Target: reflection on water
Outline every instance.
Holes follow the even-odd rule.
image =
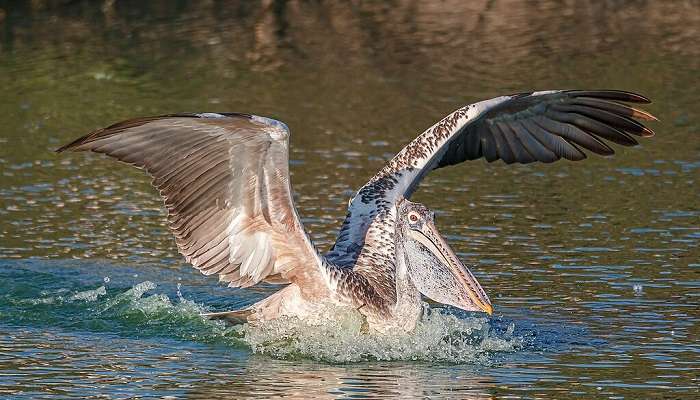
[[[389,398],[412,398],[428,396],[444,396],[471,399],[489,398],[487,390],[494,387],[493,379],[475,374],[461,375],[450,367],[440,366],[428,369],[408,364],[403,365],[380,363],[351,366],[319,364],[303,360],[287,361],[247,355],[242,352],[221,348],[217,353],[206,347],[190,345],[186,348],[163,340],[160,346],[113,336],[92,335],[88,346],[82,336],[61,332],[46,332],[39,334],[20,329],[0,339],[1,346],[11,345],[17,353],[32,353],[46,342],[56,343],[52,347],[46,348],[37,356],[25,356],[21,364],[2,358],[4,365],[33,371],[33,378],[17,379],[11,385],[3,386],[3,394],[34,392],[37,396],[64,395],[76,392],[94,396],[109,391],[114,397],[127,397],[146,392],[152,395],[186,396],[190,398],[212,398],[234,394],[236,398],[260,398],[281,397],[297,399],[317,398],[322,399],[354,397]],[[65,376],[70,376],[72,390],[66,390]],[[202,359],[201,352],[206,352],[208,358]]]
[[[693,87],[700,64],[700,6],[694,2],[618,2],[404,1],[347,4],[271,0],[241,3],[136,1],[74,2],[0,2],[0,113],[4,116],[0,134],[0,396],[141,396],[146,393],[203,398],[226,396],[261,398],[434,397],[472,398],[511,397],[693,397],[699,387],[700,215],[698,117],[699,97]],[[50,150],[78,135],[127,117],[183,111],[248,111],[285,120],[292,130],[292,179],[303,220],[321,250],[331,245],[349,197],[401,146],[436,120],[459,106],[496,95],[541,88],[607,87],[639,91],[655,100],[648,109],[660,118],[656,137],[609,159],[592,158],[580,163],[516,166],[475,162],[432,173],[415,196],[438,212],[437,224],[463,260],[478,265],[472,268],[496,305],[496,317],[488,321],[461,314],[437,317],[430,343],[448,345],[420,347],[420,343],[381,343],[350,334],[335,341],[319,339],[334,331],[304,331],[292,324],[249,332],[201,320],[202,309],[223,310],[247,305],[275,290],[268,285],[239,291],[224,288],[183,264],[164,225],[160,201],[141,173],[92,155],[56,156]],[[287,343],[270,333],[294,328]],[[472,329],[465,342],[449,341]]]
[[[515,352],[524,347],[523,338],[514,333],[514,324],[502,329],[498,321],[489,322],[483,317],[455,316],[443,310],[434,309],[414,334],[399,337],[389,336],[370,337],[360,332],[361,320],[350,315],[338,316],[324,325],[310,326],[291,319],[257,327],[228,325],[199,317],[207,309],[184,296],[212,298],[211,294],[193,289],[183,295],[181,282],[189,275],[173,270],[159,272],[176,276],[178,284],[159,286],[148,280],[125,287],[121,286],[130,280],[124,274],[100,279],[99,275],[109,271],[109,267],[96,273],[92,263],[52,263],[50,273],[41,272],[46,262],[19,262],[7,264],[13,271],[3,275],[6,282],[0,308],[4,323],[0,345],[23,358],[10,357],[10,353],[0,355],[4,368],[18,370],[4,381],[4,394],[45,392],[60,395],[63,375],[69,374],[76,390],[92,394],[91,379],[98,378],[100,384],[110,384],[110,391],[123,395],[135,394],[144,389],[158,391],[165,385],[204,397],[240,391],[244,397],[260,397],[266,393],[307,399],[312,390],[321,398],[334,397],[338,393],[363,393],[372,397],[420,396],[428,390],[438,393],[448,390],[470,397],[480,397],[491,380],[470,372],[458,385],[451,381],[462,363],[488,365],[498,361],[498,355]],[[388,361],[438,361],[437,367],[427,370],[419,364],[377,363],[382,357]],[[262,354],[275,357],[251,355],[247,349],[251,347]],[[168,281],[151,270],[149,278]],[[343,365],[364,360],[373,362]],[[143,278],[131,275],[132,282]]]

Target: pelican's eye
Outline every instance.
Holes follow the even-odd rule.
[[[413,223],[418,222],[419,218],[419,216],[417,213],[413,212],[412,212],[408,214],[409,221]]]

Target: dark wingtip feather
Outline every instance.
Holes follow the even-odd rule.
[[[619,90],[572,90],[567,93],[574,97],[589,97],[635,103],[644,103],[646,104],[651,103],[651,99],[636,93]]]
[[[574,148],[577,152],[575,155],[566,156],[562,157],[570,161],[575,161],[573,162],[584,160],[588,158],[588,155],[578,146],[573,142],[569,140],[565,141]]]
[[[105,129],[99,129],[101,130],[94,131],[86,135],[80,137],[69,143],[58,148],[53,151],[56,153],[62,153],[66,151],[79,151],[77,148],[81,145],[87,142],[90,138],[95,136]]]
[[[137,127],[153,121],[170,118],[218,118],[222,117],[233,118],[241,118],[250,119],[254,116],[250,114],[231,112],[216,113],[214,112],[207,112],[203,113],[184,113],[168,114],[157,116],[151,116],[134,118],[118,122],[107,127],[96,130],[54,150],[57,154],[67,151],[78,151],[85,150],[78,148],[83,144],[85,144],[95,139],[123,131],[127,129]]]
[[[645,111],[636,109],[634,109],[633,108],[634,112],[633,116],[636,118],[649,121],[659,121],[659,119],[655,116]]]
[[[62,146],[53,150],[53,152],[58,153],[62,153],[69,149],[73,143],[69,143],[69,144]]]

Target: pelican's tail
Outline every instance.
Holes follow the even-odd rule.
[[[264,321],[272,320],[284,315],[289,316],[296,316],[303,319],[315,310],[314,304],[310,303],[303,299],[299,287],[295,284],[291,284],[269,296],[243,309],[239,310],[222,312],[206,313],[200,315],[212,319],[222,319],[235,324],[239,324],[247,322],[255,324]]]
[[[224,320],[230,323],[235,324],[240,324],[248,322],[248,318],[255,312],[249,308],[244,309],[231,311],[220,312],[206,313],[201,314],[201,316],[211,319],[216,320]]]

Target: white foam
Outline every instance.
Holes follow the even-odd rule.
[[[46,304],[59,304],[68,303],[76,301],[92,302],[97,301],[100,296],[106,295],[106,289],[103,285],[95,289],[76,292],[68,296],[57,295],[55,296],[45,296],[49,293],[43,290],[41,294],[46,297],[33,298],[23,300],[19,302],[35,305]],[[53,292],[57,293],[64,293],[70,291],[67,289],[60,289]]]
[[[178,323],[178,333],[172,333],[190,340],[219,341],[235,346],[246,345],[254,352],[278,358],[305,358],[334,363],[357,362],[371,360],[408,360],[458,363],[489,364],[497,352],[513,352],[523,347],[523,338],[514,335],[514,325],[509,326],[506,332],[497,334],[486,316],[456,315],[445,309],[432,309],[424,303],[424,315],[413,332],[388,335],[376,333],[367,333],[363,316],[353,309],[330,306],[321,310],[313,321],[304,321],[291,317],[284,317],[257,325],[245,324],[232,327],[221,321],[211,321],[199,315],[208,311],[205,307],[185,298],[180,291],[176,299],[171,300],[165,293],[144,294],[157,288],[151,281],[144,281],[124,292],[107,299],[101,305],[101,313],[110,310],[119,318],[126,318],[133,322],[141,318],[147,321],[168,325]]]
[[[490,329],[489,320],[483,317],[459,317],[450,313],[443,309],[430,309],[425,304],[426,312],[414,331],[407,334],[396,334],[388,335],[373,333],[367,333],[362,329],[363,321],[359,313],[341,309],[324,323],[312,325],[298,319],[285,317],[258,325],[245,324],[237,328],[243,339],[255,352],[281,358],[291,358],[302,357],[331,362],[356,362],[370,360],[414,360],[484,364],[489,362],[490,355],[496,352],[512,352],[522,347],[523,339],[513,336],[513,325],[501,338]]]
[[[103,285],[97,288],[97,289],[78,292],[69,297],[68,301],[75,301],[77,300],[89,302],[93,302],[97,300],[101,296],[106,295],[106,289]]]

